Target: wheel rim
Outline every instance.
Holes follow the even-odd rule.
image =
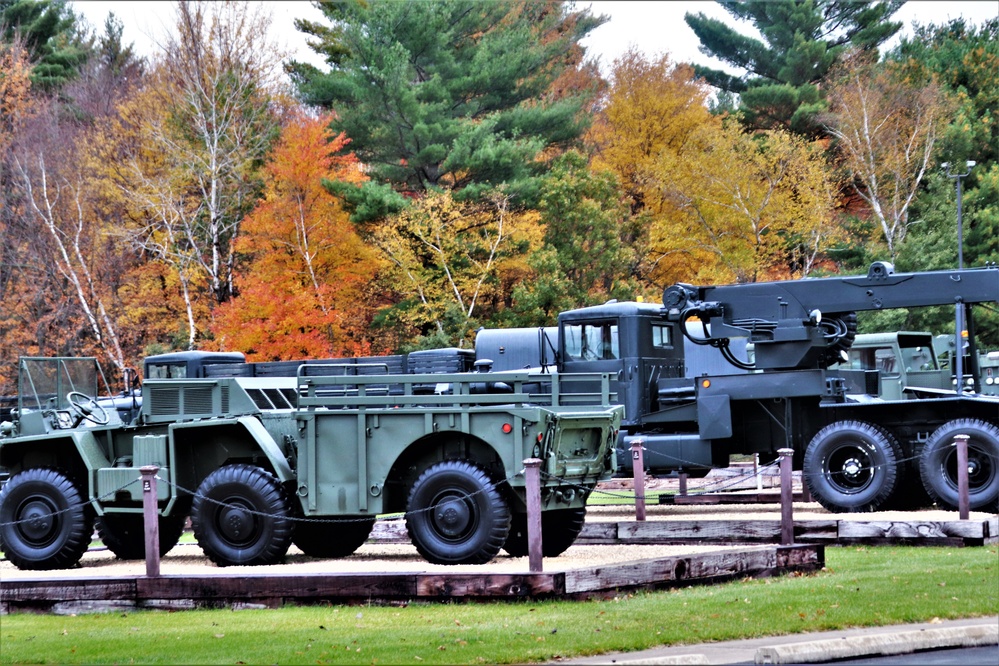
[[[873,460],[868,450],[859,444],[847,444],[839,447],[828,456],[825,467],[825,474],[830,483],[835,486],[838,491],[845,494],[858,494],[871,486],[876,472]]]
[[[42,548],[52,543],[59,532],[56,513],[59,509],[46,498],[42,497],[30,497],[22,504],[16,515],[16,519],[19,523],[18,530],[23,540],[33,548]]]
[[[259,532],[258,523],[251,504],[243,498],[238,496],[233,496],[223,500],[224,506],[220,507],[216,514],[216,523],[217,533],[231,545],[237,547],[252,544],[257,538]]]
[[[429,513],[431,527],[438,536],[450,542],[461,541],[474,531],[477,523],[475,508],[470,497],[465,493],[457,489],[447,489],[438,493],[433,499]]]
[[[968,483],[969,491],[974,491],[988,486],[995,478],[996,470],[991,458],[984,449],[975,443],[968,442]],[[942,462],[942,476],[953,490],[958,490],[958,458],[956,450],[952,450],[947,453]]]

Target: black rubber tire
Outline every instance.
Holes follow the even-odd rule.
[[[103,544],[120,560],[136,560],[145,559],[145,529],[143,514],[127,513],[129,514],[113,513],[98,517],[96,521],[96,530]],[[177,544],[183,532],[187,516],[174,514],[170,516],[159,516],[159,546],[160,556],[163,556]]]
[[[93,515],[74,483],[62,472],[49,468],[31,468],[13,475],[0,492],[0,547],[9,561],[21,570],[38,570],[67,569],[75,566],[89,547],[93,531]]]
[[[476,465],[466,461],[443,461],[426,469],[413,485],[408,500],[406,523],[411,540],[423,558],[435,564],[480,564],[489,562],[496,556],[506,541],[510,528],[511,517],[508,504],[488,474]]]
[[[585,524],[586,508],[548,510],[542,513],[542,557],[557,557],[567,550],[575,541]],[[527,523],[527,514],[517,513],[512,516],[511,529],[503,548],[512,557],[521,557],[529,555]]]
[[[296,521],[293,542],[306,556],[321,558],[337,558],[349,556],[366,541],[372,530],[375,519],[367,516],[329,516],[320,518],[330,522],[318,522]]]
[[[969,509],[985,509],[991,512],[996,510],[999,503],[999,428],[987,422],[975,419],[959,419],[944,424],[931,435],[920,456],[920,476],[927,493],[939,506],[951,509],[958,509],[957,450],[953,443],[955,434],[968,434],[969,494]]]
[[[878,510],[894,494],[899,476],[901,449],[892,435],[878,426],[858,421],[842,421],[828,425],[818,432],[806,448],[803,460],[803,475],[813,498],[831,512],[866,512]]]
[[[219,566],[242,565],[265,565],[277,563],[283,560],[291,543],[293,530],[290,501],[282,485],[274,475],[259,467],[242,464],[235,464],[222,467],[209,474],[200,485],[193,501],[191,513],[192,525],[195,537],[207,557]]]

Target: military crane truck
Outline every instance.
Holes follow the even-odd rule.
[[[420,555],[434,563],[471,564],[489,562],[503,549],[516,556],[527,554],[524,459],[540,458],[543,546],[546,556],[558,555],[572,543],[582,527],[588,495],[600,479],[609,477],[622,408],[609,404],[608,377],[585,375],[604,387],[600,396],[566,392],[566,385],[581,378],[548,378],[543,395],[530,395],[524,388],[537,382],[526,372],[503,376],[504,393],[497,393],[476,373],[347,376],[339,366],[301,365],[294,376],[146,379],[141,388],[141,410],[133,422],[122,422],[119,412],[97,399],[100,368],[94,358],[21,358],[18,405],[11,421],[0,424],[0,464],[12,474],[0,493],[0,549],[20,569],[60,569],[75,566],[90,543],[95,519],[102,542],[121,559],[145,557],[140,467],[158,466],[157,494],[161,552],[176,545],[189,515],[198,544],[216,565],[264,565],[281,561],[292,543],[311,557],[348,556],[366,540],[378,514],[405,512],[408,531]]]
[[[969,435],[970,506],[995,510],[999,496],[999,406],[996,397],[946,391],[908,391],[893,399],[878,398],[879,370],[829,369],[845,359],[857,332],[857,311],[963,303],[969,323],[972,304],[999,301],[999,269],[994,264],[985,268],[897,274],[889,263],[875,262],[866,275],[705,287],[677,284],[664,290],[662,307],[651,303],[615,302],[560,313],[557,329],[479,330],[475,356],[499,371],[537,365],[556,372],[605,372],[613,375],[611,388],[626,411],[617,446],[619,471],[631,469],[631,443],[642,441],[646,466],[654,473],[681,471],[696,476],[727,465],[732,454],[757,454],[772,460],[779,448],[793,448],[795,468],[801,469],[813,497],[829,510],[840,512],[903,508],[924,497],[921,485],[940,506],[957,507],[955,434]]]

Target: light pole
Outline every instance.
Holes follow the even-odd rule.
[[[963,231],[962,208],[962,179],[970,174],[971,168],[975,166],[976,162],[969,159],[966,163],[966,170],[962,173],[953,173],[951,170],[952,165],[948,162],[944,162],[942,166],[946,171],[946,176],[956,180],[957,223],[958,245],[958,268],[963,269]]]
[[[952,165],[948,162],[942,164],[948,178],[956,179],[957,225],[958,257],[958,269],[963,269],[963,231],[962,208],[962,189],[961,180],[969,174],[971,169],[977,163],[969,159],[966,163],[966,170],[962,173],[954,173],[950,170]],[[956,325],[954,362],[955,374],[955,388],[957,395],[961,395],[963,391],[963,332],[964,326],[963,321],[964,307],[960,299],[956,304]]]

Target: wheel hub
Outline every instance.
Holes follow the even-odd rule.
[[[55,521],[52,508],[47,503],[40,501],[32,501],[27,504],[21,514],[20,530],[26,540],[36,543],[43,542],[51,533]]]
[[[435,525],[439,533],[444,536],[453,538],[461,535],[467,530],[471,517],[471,513],[468,506],[463,502],[457,499],[448,499],[437,504],[433,513]]]
[[[850,458],[843,464],[843,473],[851,478],[856,478],[860,473],[863,467],[860,461],[855,458]]]
[[[234,506],[226,506],[221,513],[219,524],[221,534],[229,541],[235,543],[239,543],[247,540],[252,533],[254,526],[254,520],[252,515],[244,507]]]

